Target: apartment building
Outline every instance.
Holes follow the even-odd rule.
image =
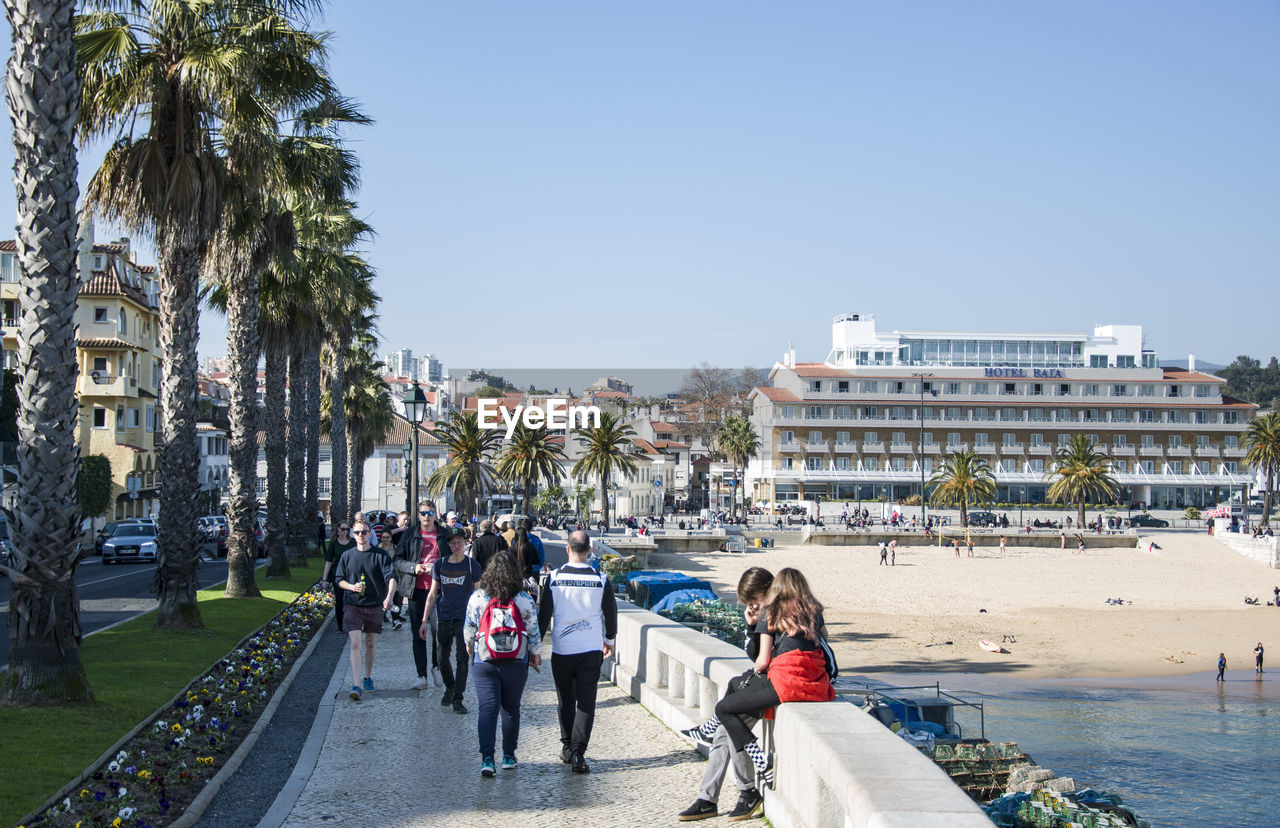
[[[1240,440],[1258,407],[1222,393],[1223,379],[1194,369],[1160,368],[1156,352],[1146,348],[1141,325],[1105,325],[1088,334],[901,331],[878,333],[873,315],[841,313],[833,322],[833,347],[823,362],[797,362],[793,350],[769,372],[771,385],[751,391],[752,420],[762,435],[762,452],[747,471],[749,489],[756,500],[903,498],[917,493],[949,453],[970,447],[984,457],[994,473],[1000,502],[1044,502],[1054,451],[1076,434],[1086,434],[1115,459],[1112,471],[1122,490],[1119,500],[1167,509],[1209,505],[1225,498],[1229,489],[1250,480]]]

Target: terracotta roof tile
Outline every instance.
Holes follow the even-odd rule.
[[[121,282],[114,274],[100,271],[95,271],[91,278],[80,287],[79,294],[85,296],[115,296],[126,297],[145,307],[149,306],[149,302],[145,294],[139,289]]]
[[[754,389],[773,402],[798,402],[802,400],[792,392],[786,389],[774,387],[765,387],[761,386]]]
[[[141,350],[141,346],[135,345],[118,338],[92,338],[88,339],[77,340],[77,347],[88,349],[134,349]]]
[[[1171,380],[1188,381],[1210,383],[1226,383],[1223,379],[1218,377],[1209,375],[1199,372],[1192,372],[1188,370],[1176,367],[1162,367],[1164,379]]]
[[[655,433],[675,433],[677,429],[673,424],[663,421],[652,421],[651,425]]]
[[[823,363],[797,363],[792,370],[799,376],[804,377],[852,377],[853,374],[845,370],[831,367]]]

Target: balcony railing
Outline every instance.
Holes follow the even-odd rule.
[[[862,451],[865,453],[883,453],[885,449],[883,441],[870,441],[862,443]]]
[[[1139,456],[1154,457],[1158,457],[1163,455],[1164,447],[1156,446],[1145,446],[1138,449]]]
[[[1001,446],[1001,453],[1010,454],[1022,454],[1025,450],[1024,444],[1020,443],[1006,443]]]
[[[912,453],[915,447],[914,444],[905,442],[896,442],[891,444],[890,451],[894,453]]]
[[[1118,456],[1132,456],[1136,454],[1136,449],[1133,445],[1112,446],[1110,449],[1110,454]]]
[[[1205,446],[1201,447],[1197,447],[1195,451],[1197,456],[1210,457],[1216,457],[1221,456],[1221,451],[1219,448],[1212,446]]]
[[[1189,457],[1191,454],[1191,448],[1188,446],[1171,446],[1166,449],[1169,456],[1180,457]]]

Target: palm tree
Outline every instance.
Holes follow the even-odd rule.
[[[1280,466],[1280,412],[1272,412],[1255,419],[1249,426],[1244,435],[1244,445],[1247,451],[1244,461],[1262,471],[1267,488],[1264,500],[1263,523],[1268,525],[1273,503],[1273,498]]]
[[[371,311],[377,299],[370,287],[373,271],[361,262],[361,266],[351,269],[354,289],[348,292],[346,305],[330,314],[329,338],[326,344],[326,387],[322,395],[322,417],[321,430],[330,435],[331,466],[330,519],[335,529],[338,522],[351,518],[348,513],[347,434],[344,406],[332,407],[332,399],[345,399],[349,366],[352,360],[352,342],[374,341]]]
[[[1119,491],[1119,485],[1111,474],[1112,457],[1097,450],[1094,441],[1082,433],[1072,436],[1069,442],[1057,449],[1052,467],[1046,474],[1046,478],[1053,478],[1054,482],[1048,488],[1046,496],[1050,502],[1075,502],[1078,507],[1078,525],[1083,529],[1085,522],[1085,503],[1114,499]]]
[[[5,570],[11,581],[9,605],[9,669],[4,678],[3,700],[9,704],[75,703],[93,699],[80,656],[81,632],[78,595],[73,577],[77,564],[80,514],[75,473],[77,417],[74,315],[78,290],[76,251],[77,202],[76,103],[79,95],[72,22],[76,4],[70,0],[27,3],[21,15],[10,9],[13,49],[7,68],[8,108],[13,126],[14,178],[17,184],[17,248],[22,300],[18,350],[19,372],[18,395],[17,496],[9,515],[15,559]]]
[[[723,475],[717,474],[711,477],[711,482],[714,486],[715,495],[712,504],[708,504],[713,513],[718,511],[719,501],[719,495],[723,481]]]
[[[360,511],[363,491],[363,470],[365,461],[371,456],[375,447],[384,440],[394,424],[395,415],[388,388],[382,377],[385,365],[371,357],[357,366],[350,380],[345,401],[345,407],[348,426],[348,467],[351,503],[350,514]]]
[[[554,482],[559,479],[565,457],[561,437],[552,434],[546,427],[530,428],[519,422],[506,449],[502,454],[496,467],[497,474],[508,481],[521,483],[523,487],[522,510],[527,513],[534,486],[544,481]]]
[[[580,435],[585,447],[585,455],[573,466],[572,475],[581,480],[593,476],[599,476],[603,518],[607,527],[609,520],[608,492],[611,478],[616,470],[631,475],[637,467],[629,452],[636,432],[612,412],[602,412],[597,426],[581,430]]]
[[[760,445],[759,438],[751,424],[746,418],[731,415],[721,428],[717,436],[717,443],[727,459],[734,465],[738,489],[742,492],[745,507],[745,467],[759,451]],[[736,517],[737,497],[730,506]]]
[[[931,497],[932,501],[944,506],[959,505],[961,526],[967,526],[967,511],[970,503],[979,503],[993,501],[996,495],[996,487],[993,475],[986,461],[970,448],[949,454],[939,471],[928,482],[934,487]]]
[[[449,460],[432,473],[426,481],[427,491],[434,496],[450,489],[453,493],[458,509],[472,509],[484,493],[493,488],[495,475],[490,459],[501,444],[502,434],[497,430],[481,428],[476,412],[453,412],[448,419],[435,422],[434,437],[449,450]]]

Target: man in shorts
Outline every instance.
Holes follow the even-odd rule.
[[[384,612],[390,609],[396,592],[396,577],[390,556],[372,544],[371,527],[363,518],[352,522],[352,533],[357,545],[343,553],[336,567],[334,582],[344,593],[343,625],[349,636],[350,643],[349,654],[353,683],[361,673],[361,662],[363,653],[363,683],[353,684],[349,695],[352,700],[360,700],[362,693],[375,690],[371,676],[375,654],[376,637],[382,630]]]

